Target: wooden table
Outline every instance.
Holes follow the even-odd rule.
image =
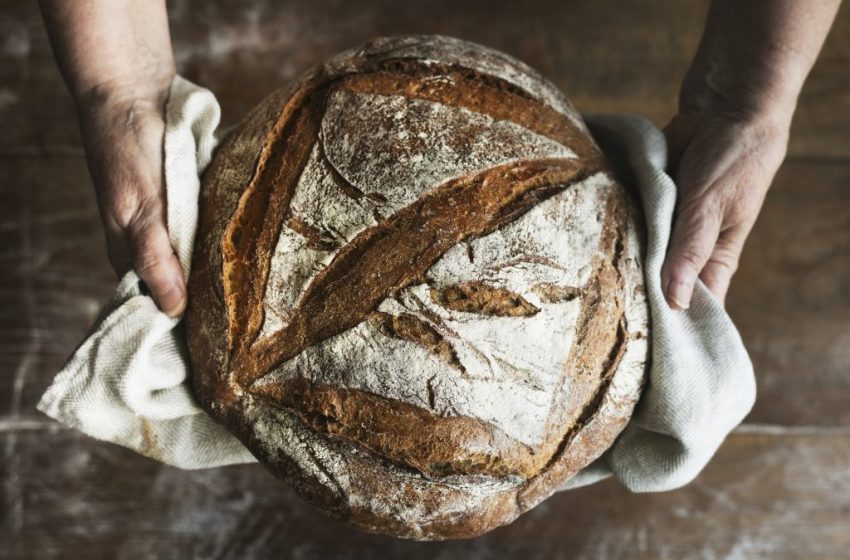
[[[332,559],[365,558],[489,559],[754,558],[850,559],[850,5],[845,4],[803,94],[795,117],[789,154],[747,246],[727,304],[754,359],[759,385],[758,404],[697,480],[681,490],[657,494],[631,494],[613,480],[556,496],[509,526],[475,540],[446,543],[414,543],[361,533],[322,517],[256,465],[187,472],[163,466],[113,445],[100,443],[52,422],[34,409],[37,399],[91,324],[97,310],[114,285],[71,103],[53,62],[35,2],[0,0],[0,396],[1,558],[253,558]],[[582,111],[638,111],[662,126],[674,110],[678,84],[699,38],[706,1],[432,1],[422,2],[314,0],[220,2],[187,0],[169,5],[178,71],[215,91],[224,107],[224,122],[233,123],[265,95],[314,62],[377,35],[422,32],[456,35],[504,50],[537,67],[567,93]]]

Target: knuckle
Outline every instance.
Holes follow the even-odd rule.
[[[721,234],[711,256],[711,261],[719,265],[732,270],[736,270],[739,262],[744,239],[737,236],[729,236]]]
[[[739,259],[734,253],[726,251],[718,250],[712,256],[709,260],[709,263],[713,265],[713,267],[718,269],[730,276],[736,272],[739,265]]]
[[[728,268],[724,265],[717,263],[710,263],[699,276],[712,292],[723,292],[727,289],[734,274],[734,270]]]
[[[701,269],[706,259],[699,251],[691,247],[687,247],[677,252],[674,260],[679,266],[694,270]]]
[[[156,228],[160,226],[164,226],[163,207],[159,200],[143,199],[128,222],[127,226],[132,235],[147,237]]]
[[[104,209],[106,216],[106,220],[117,228],[122,229],[126,228],[130,224],[134,217],[138,212],[139,204],[139,200],[135,192],[129,189],[126,189],[120,192],[108,195],[104,205]]]
[[[103,205],[107,220],[111,222],[120,229],[138,229],[150,221],[154,221],[163,214],[163,204],[159,197],[147,194],[132,186],[126,184],[122,186],[115,186],[105,191]]]
[[[165,264],[166,259],[158,253],[149,249],[143,249],[138,251],[134,263],[134,268],[139,275],[145,277],[150,277],[158,274]]]
[[[130,231],[131,242],[133,246],[133,260],[134,268],[140,276],[149,277],[155,276],[167,266],[171,255],[170,246],[163,246],[161,235],[152,225]]]
[[[707,195],[682,200],[679,206],[678,213],[680,218],[693,228],[698,228],[706,224],[718,222],[721,215],[723,206],[716,196]]]

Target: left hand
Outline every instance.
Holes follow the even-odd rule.
[[[105,93],[78,101],[82,135],[106,237],[109,259],[119,279],[130,269],[134,269],[147,288],[159,308],[171,317],[180,317],[187,303],[186,287],[180,262],[171,244],[167,226],[167,204],[163,166],[163,146],[165,126],[164,109],[170,83],[166,75],[158,89],[146,94],[154,81],[146,76],[146,82],[130,88],[123,94]]]
[[[755,222],[767,191],[786,153],[790,120],[786,115],[726,113],[714,111],[685,111],[677,114],[663,130],[668,142],[669,160],[668,168],[677,185],[678,193],[673,229],[661,274],[663,290],[670,306],[675,309],[685,309],[689,305],[697,278],[701,279],[712,293],[723,302],[739,260],[744,243]]]

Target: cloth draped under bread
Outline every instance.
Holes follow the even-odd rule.
[[[666,143],[660,131],[638,115],[584,115],[592,133],[622,179],[641,195],[647,227],[646,286],[651,315],[651,362],[646,385],[631,420],[610,449],[563,485],[563,490],[583,486],[613,476],[634,492],[665,491],[685,485],[697,476],[733,428],[746,416],[755,401],[755,382],[752,366],[739,334],[723,308],[699,281],[689,310],[674,312],[666,304],[660,287],[660,270],[666,251],[676,196],[674,181],[666,174]],[[133,271],[126,274],[100,313],[92,330],[44,394],[37,408],[44,413],[95,438],[118,444],[157,460],[186,470],[257,461],[231,433],[208,416],[195,401],[189,384],[190,366],[181,323],[160,312]],[[165,180],[167,192],[167,220],[171,241],[188,278],[197,221],[200,175],[212,157],[221,108],[212,93],[177,76],[172,84],[166,113],[165,152]]]

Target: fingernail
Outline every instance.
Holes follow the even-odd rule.
[[[170,317],[175,318],[179,317],[185,309],[187,301],[185,296],[185,292],[180,285],[173,284],[171,288],[162,296],[160,302],[162,310]]]
[[[672,280],[668,286],[667,295],[667,299],[672,309],[679,310],[684,310],[688,308],[691,294],[689,287],[687,284],[680,280]]]

